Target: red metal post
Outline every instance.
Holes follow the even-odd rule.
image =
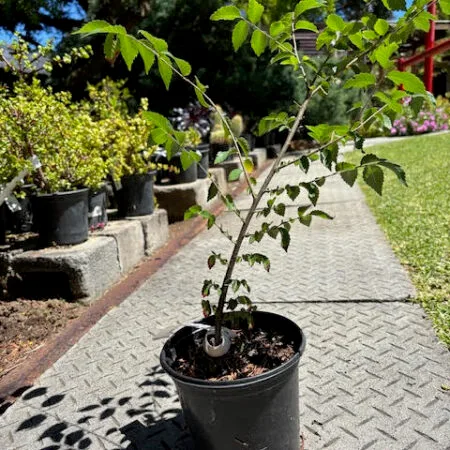
[[[433,57],[431,56],[424,59],[424,81],[427,91],[433,93],[433,76],[434,66]],[[430,29],[426,35],[425,42],[425,51],[430,50],[434,47],[435,37],[435,24],[434,20],[430,20]],[[436,16],[436,2],[434,1],[428,5],[428,12]]]

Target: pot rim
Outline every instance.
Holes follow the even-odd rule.
[[[37,197],[47,197],[45,198],[53,197],[58,196],[56,197],[69,196],[80,194],[84,194],[84,193],[89,191],[89,188],[81,188],[79,189],[68,191],[58,191],[54,193],[37,193]]]
[[[306,344],[306,337],[301,328],[294,322],[290,319],[282,315],[265,311],[257,311],[252,314],[258,315],[273,316],[280,317],[290,322],[295,332],[298,332],[300,339],[299,347],[291,359],[277,367],[259,375],[252,377],[228,381],[210,381],[187,376],[180,373],[173,369],[167,362],[166,351],[169,347],[169,343],[174,336],[185,328],[193,328],[188,325],[171,335],[164,345],[160,355],[160,362],[166,373],[180,383],[191,385],[200,388],[211,388],[224,389],[232,387],[239,387],[248,386],[274,378],[288,371],[297,365],[304,351]]]

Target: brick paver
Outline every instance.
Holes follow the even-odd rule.
[[[333,179],[324,186],[320,207],[336,216],[333,222],[317,220],[310,228],[293,227],[291,249],[286,257],[278,242],[264,238],[257,251],[269,254],[273,268],[267,277],[260,267],[252,270],[239,269],[240,276],[249,278],[253,296],[261,308],[287,315],[301,325],[307,336],[307,348],[300,364],[300,393],[301,423],[306,449],[444,450],[450,448],[450,394],[444,387],[449,384],[450,360],[448,352],[436,339],[430,323],[419,306],[404,301],[415,294],[406,274],[396,259],[366,205],[358,188],[349,189],[341,180]],[[163,340],[158,338],[163,330],[171,329],[199,316],[199,293],[202,278],[222,275],[220,266],[209,273],[205,262],[209,249],[229,251],[229,245],[217,231],[202,232],[118,307],[108,313],[19,400],[0,419],[0,447],[5,450],[22,449],[193,449],[180,415],[180,408],[173,385],[159,367],[158,358]],[[275,183],[283,185],[299,173],[297,168],[290,168],[280,174]],[[233,214],[225,213],[220,220],[224,226],[235,228],[239,222]],[[249,206],[242,197],[239,206]],[[301,197],[292,206],[302,203]]]

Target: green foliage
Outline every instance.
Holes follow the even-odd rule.
[[[231,236],[216,223],[215,216],[209,211],[199,206],[192,207],[186,213],[185,218],[200,216],[207,220],[208,229],[215,225],[234,244],[223,283],[205,280],[201,294],[206,298],[214,288],[219,297],[216,309],[208,303],[203,303],[203,311],[216,311],[216,340],[219,341],[224,308],[235,309],[240,303],[248,313],[252,301],[247,295],[229,299],[228,290],[236,292],[242,287],[249,288],[244,280],[237,280],[232,275],[236,265],[242,262],[268,264],[258,253],[240,255],[242,242],[255,243],[265,238],[277,239],[286,252],[291,242],[290,231],[293,223],[309,226],[317,219],[330,220],[331,216],[317,207],[320,197],[320,190],[329,177],[338,175],[352,187],[360,170],[362,174],[361,179],[377,194],[382,195],[386,173],[393,172],[401,183],[406,185],[406,174],[400,166],[374,154],[365,154],[362,130],[377,120],[388,122],[394,114],[405,110],[404,98],[408,95],[400,86],[416,96],[414,104],[427,96],[420,80],[412,74],[392,70],[392,56],[402,43],[415,29],[414,19],[421,13],[425,3],[421,0],[415,0],[408,9],[401,0],[384,0],[388,9],[406,8],[404,15],[393,28],[380,17],[369,13],[357,20],[348,20],[337,13],[334,1],[320,2],[305,0],[274,23],[263,24],[265,5],[255,0],[249,0],[248,4],[222,6],[210,16],[214,22],[228,23],[234,49],[241,52],[250,47],[256,57],[266,58],[269,53],[272,66],[285,66],[290,70],[303,90],[298,102],[285,110],[272,111],[259,122],[258,133],[263,134],[275,129],[289,133],[280,153],[262,184],[255,190],[255,181],[248,175],[254,167],[247,156],[248,146],[245,140],[238,139],[238,133],[242,131],[242,119],[229,120],[213,101],[211,91],[196,76],[194,80],[188,76],[187,64],[185,74],[165,42],[147,33],[141,33],[147,41],[141,53],[154,55],[158,62],[164,61],[167,68],[158,72],[167,88],[175,72],[195,92],[202,104],[215,109],[211,142],[228,144],[233,147],[218,155],[215,161],[222,161],[234,153],[239,157],[240,167],[230,173],[229,180],[234,181],[244,175],[247,183],[247,191],[251,197],[251,207],[244,212],[238,209],[231,196],[222,194],[217,186],[209,191],[208,199],[218,197],[243,224],[236,238]],[[318,35],[317,46],[327,54],[320,62],[300,55],[291,37],[296,27],[316,30],[314,24],[301,16],[310,11],[326,17],[326,25]],[[312,161],[327,168],[326,175],[299,181],[291,185],[268,189],[274,174],[293,163],[304,173],[308,173]],[[130,66],[138,52],[131,50],[139,39],[119,28],[101,24],[97,26],[87,25],[86,32],[112,34],[127,46],[120,44],[120,52]],[[317,148],[289,161],[281,161],[300,125],[306,126],[309,135],[317,144]],[[162,140],[167,135],[167,142],[184,146],[185,136],[173,132],[166,118],[149,112],[146,116],[154,123],[158,132],[153,139]],[[339,161],[339,144],[351,140],[363,154],[357,164]],[[293,217],[289,217],[292,210],[279,197],[285,193],[293,202],[302,192],[307,203],[295,206]],[[254,216],[269,218],[247,232]],[[208,267],[213,268],[218,257],[214,254],[208,258]],[[336,50],[346,51],[340,59],[332,58]],[[314,123],[314,110],[322,116]],[[324,110],[331,116],[323,123]],[[243,44],[251,33],[249,47]],[[243,86],[248,94],[250,83]],[[266,204],[258,209],[263,197]],[[346,101],[333,101],[340,96]],[[336,104],[344,105],[341,112]]]

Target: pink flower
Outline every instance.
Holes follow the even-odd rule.
[[[392,127],[390,131],[391,135],[393,135],[397,134],[397,129],[393,127]]]

